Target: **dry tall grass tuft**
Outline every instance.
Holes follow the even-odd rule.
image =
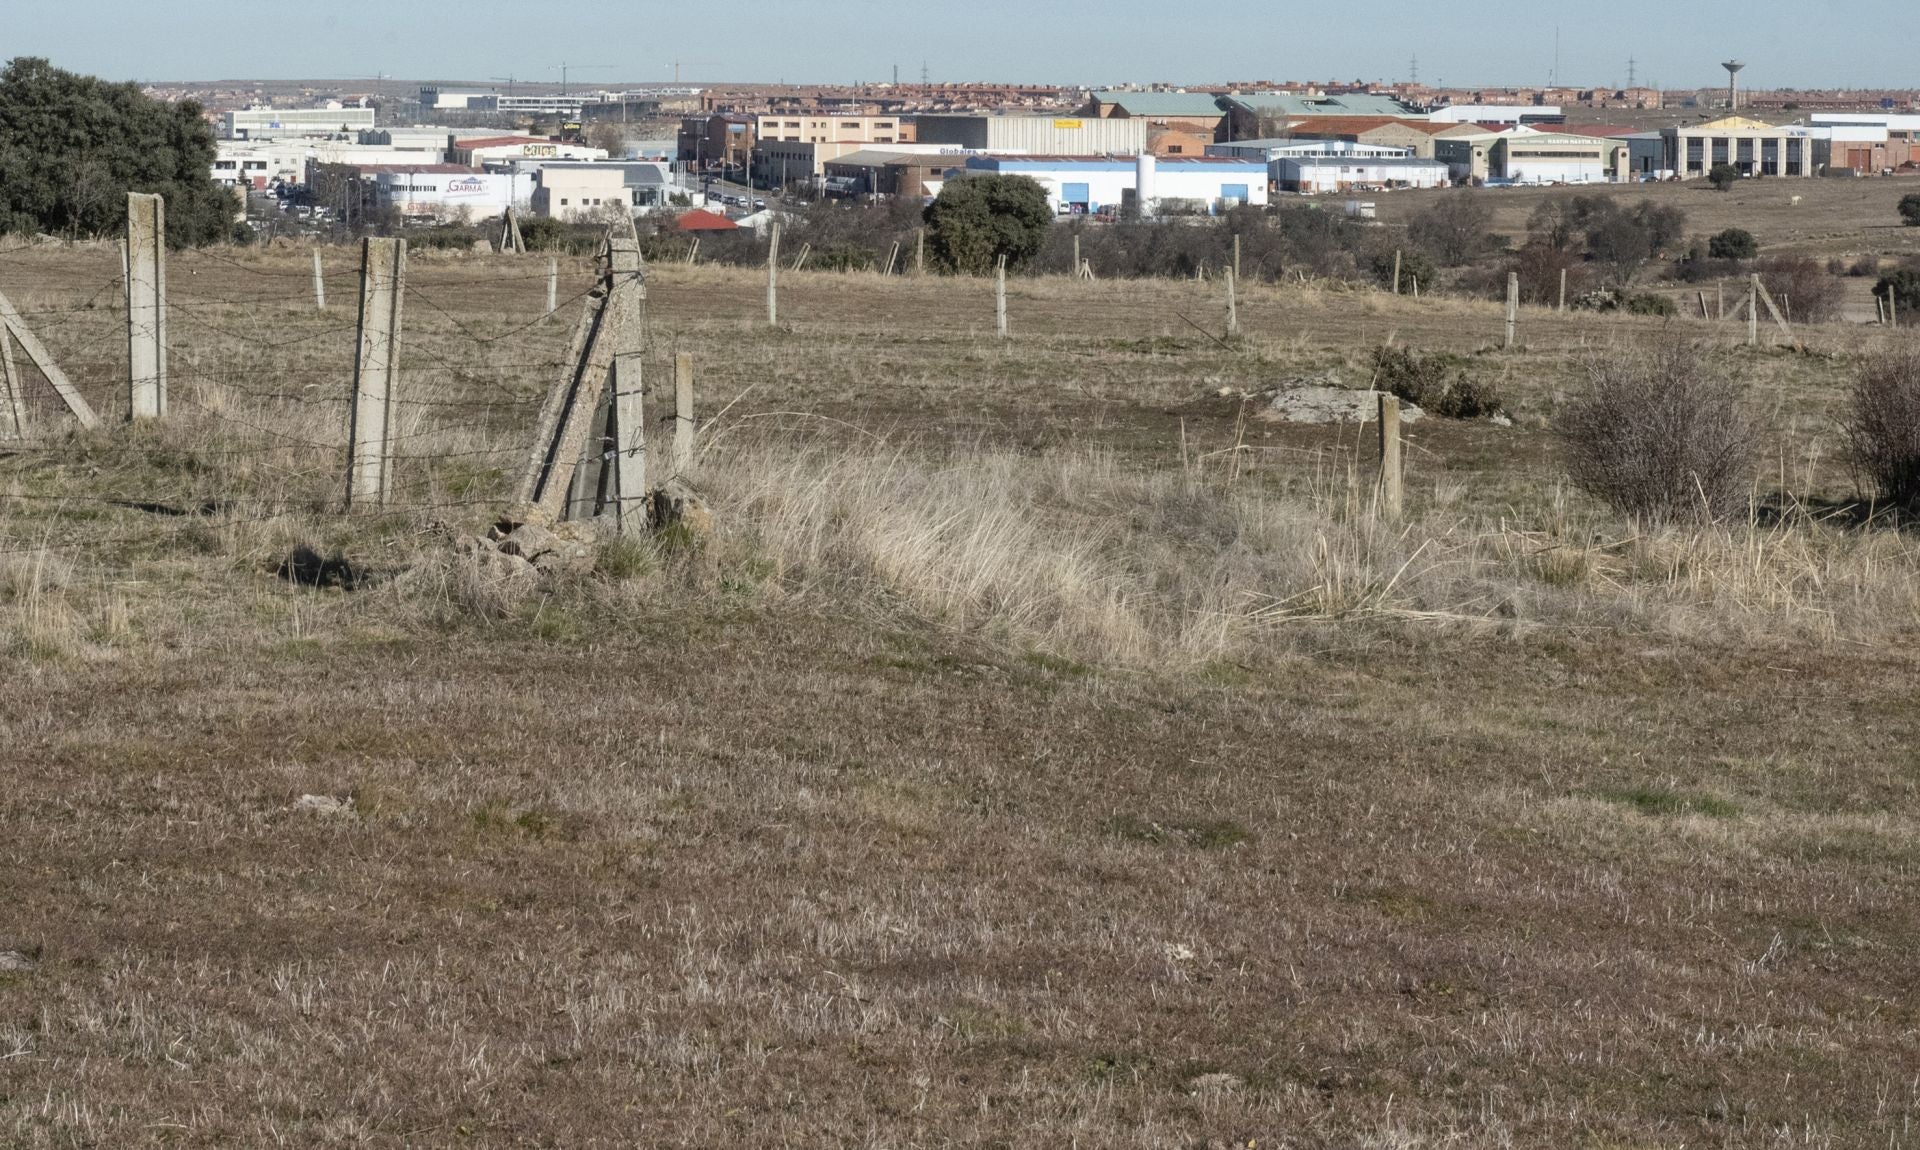
[[[983,450],[926,455],[900,443],[857,449],[836,445],[795,446],[771,439],[711,455],[701,477],[714,491],[724,538],[711,560],[727,566],[769,562],[783,586],[808,590],[840,583],[894,600],[945,624],[1108,664],[1167,667],[1255,655],[1298,624],[1387,620],[1454,626],[1619,625],[1690,635],[1865,640],[1909,632],[1920,623],[1920,551],[1899,535],[1852,532],[1810,521],[1633,529],[1601,515],[1580,519],[1546,507],[1531,524],[1460,517],[1438,507],[1399,526],[1372,515],[1362,480],[1330,471],[1305,494],[1284,495],[1202,472],[1135,472],[1094,451],[1035,456]]]

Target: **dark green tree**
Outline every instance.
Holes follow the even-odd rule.
[[[1720,163],[1712,165],[1707,177],[1710,184],[1717,190],[1723,192],[1729,191],[1733,185],[1740,177],[1739,171],[1732,164]]]
[[[1011,270],[1036,255],[1043,246],[1054,216],[1043,188],[1030,177],[987,173],[948,180],[937,198],[924,211],[930,254],[938,267],[963,274],[984,274],[993,270],[999,257],[1005,256]]]
[[[1920,194],[1908,194],[1899,201],[1898,210],[1903,222],[1908,226],[1920,226]]]
[[[1884,300],[1891,291],[1896,305],[1903,314],[1912,315],[1920,312],[1920,269],[1902,268],[1878,279],[1873,294]]]
[[[1737,261],[1754,259],[1758,254],[1759,248],[1757,239],[1750,233],[1742,229],[1730,228],[1712,236],[1709,241],[1709,256],[1714,259],[1733,260]]]
[[[0,70],[0,233],[50,233],[70,237],[101,236],[124,232],[127,192],[158,193],[167,199],[167,241],[174,246],[197,246],[230,239],[236,210],[235,198],[211,179],[215,140],[196,103],[169,104],[146,97],[135,84],[114,84],[55,68],[45,59],[20,56]]]

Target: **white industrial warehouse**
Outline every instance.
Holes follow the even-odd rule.
[[[1156,157],[1146,152],[1136,157],[1101,157],[1029,155],[988,155],[967,157],[966,172],[1028,176],[1041,185],[1057,215],[1077,215],[1131,209],[1137,201],[1143,214],[1212,214],[1239,205],[1263,206],[1268,203],[1267,165],[1259,159],[1220,157]]]

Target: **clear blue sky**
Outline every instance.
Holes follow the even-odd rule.
[[[618,65],[575,72],[581,84],[671,80],[673,59],[686,60],[685,81],[845,82],[918,77],[924,60],[934,80],[977,79],[1106,83],[1277,78],[1403,79],[1416,52],[1421,79],[1453,85],[1545,84],[1554,70],[1557,24],[1560,80],[1577,84],[1625,83],[1627,58],[1637,57],[1639,80],[1678,88],[1721,83],[1720,60],[1737,55],[1750,63],[1744,79],[1754,87],[1920,87],[1920,65],[1911,45],[1914,0],[1856,0],[1843,5],[1777,0],[1628,0],[1580,5],[1499,0],[1467,5],[1388,0],[1373,3],[1121,0],[1076,5],[1010,0],[742,0],[720,5],[622,1],[563,5],[526,0],[297,0],[15,0],[0,21],[0,57],[39,54],[64,67],[117,79],[315,78],[398,77],[559,80],[558,63]]]

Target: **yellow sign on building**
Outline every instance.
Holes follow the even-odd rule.
[[[1083,122],[1078,119],[1055,119],[1053,125],[1056,129],[1069,130],[1080,130],[1083,126]]]

